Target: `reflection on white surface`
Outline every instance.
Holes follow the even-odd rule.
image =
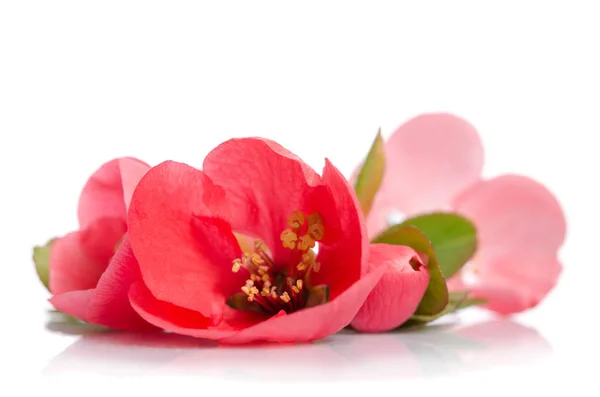
[[[310,344],[293,344],[289,345],[263,344],[259,346],[224,346],[208,341],[167,334],[139,334],[108,332],[92,332],[84,334],[65,350],[51,360],[43,374],[59,374],[88,373],[113,376],[166,375],[189,375],[209,377],[221,377],[245,381],[298,381],[304,379],[329,381],[346,379],[377,380],[438,376],[485,369],[503,365],[519,365],[548,356],[552,353],[551,345],[535,330],[508,320],[493,320],[465,326],[457,325],[430,326],[426,329],[382,334],[358,334],[351,332],[342,332],[325,340]],[[81,332],[76,325],[50,322],[47,328],[61,332]]]

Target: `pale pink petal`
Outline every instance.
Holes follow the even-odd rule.
[[[386,203],[393,203],[395,209],[407,215],[445,208],[455,195],[480,179],[483,163],[483,146],[476,129],[468,122],[451,114],[437,113],[435,114],[424,114],[411,119],[396,130],[386,143],[386,169],[384,179],[379,194],[379,205]],[[372,228],[368,231],[373,235],[378,232],[377,228],[384,220],[371,221]],[[385,218],[386,214],[374,208],[371,217]]]
[[[455,210],[473,221],[477,229],[478,237],[478,250],[472,261],[463,272],[463,280],[476,296],[489,299],[489,309],[505,314],[521,311],[536,305],[554,286],[561,272],[561,265],[556,258],[558,250],[563,243],[566,232],[566,224],[563,212],[557,200],[545,187],[526,177],[514,175],[506,175],[494,179],[477,183],[458,197],[454,203]]]
[[[459,272],[446,281],[449,292],[454,292],[465,291],[468,289],[467,288],[462,278],[462,274]]]
[[[482,265],[480,277],[474,278],[474,283],[468,287],[474,297],[487,299],[488,303],[483,307],[504,315],[520,312],[534,307],[540,303],[553,288],[557,282],[562,270],[562,266],[556,258],[538,259],[532,261],[516,257],[512,257],[503,261],[499,261]]]
[[[456,198],[453,205],[456,211],[473,221],[476,227],[478,240],[477,259],[478,263],[484,263],[507,259],[511,256],[518,256],[523,259],[531,259],[553,257],[564,241],[566,230],[565,218],[560,205],[554,196],[543,186],[527,177],[515,175],[505,175],[493,179],[477,183]]]

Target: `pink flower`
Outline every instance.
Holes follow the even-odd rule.
[[[451,290],[471,290],[474,296],[488,299],[487,308],[502,314],[519,312],[537,305],[555,285],[562,269],[556,254],[564,241],[566,227],[563,212],[555,197],[543,186],[527,177],[516,175],[505,175],[486,180],[482,179],[483,155],[482,144],[475,128],[466,121],[449,114],[426,114],[414,118],[398,128],[386,143],[386,170],[383,182],[367,220],[369,234],[372,238],[388,226],[398,212],[407,217],[440,210],[454,211],[468,218],[475,224],[478,235],[478,248],[476,254],[460,273],[448,281]]]
[[[321,177],[296,156],[273,141],[255,138],[229,140],[212,150],[204,161],[202,171],[181,163],[169,161],[152,168],[141,180],[133,196],[129,217],[131,245],[138,259],[143,280],[134,283],[129,294],[132,305],[143,318],[161,328],[177,333],[229,343],[260,341],[290,342],[316,340],[335,333],[350,323],[381,276],[384,266],[367,273],[368,241],[363,217],[352,189],[336,168],[327,160]],[[253,244],[247,245],[249,239],[256,240]]]
[[[155,328],[146,322],[134,311],[129,303],[127,294],[131,282],[140,278],[139,268],[126,236],[127,228],[127,210],[134,189],[140,179],[151,167],[135,158],[119,158],[104,164],[89,178],[81,194],[78,208],[79,230],[58,239],[51,245],[49,267],[49,289],[53,295],[50,301],[58,310],[87,322],[123,330],[142,330]]]

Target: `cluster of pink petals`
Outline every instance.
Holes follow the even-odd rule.
[[[102,166],[90,179],[82,193],[79,206],[80,230],[58,239],[50,251],[50,278],[51,302],[58,310],[88,322],[123,330],[162,330],[229,343],[260,341],[292,342],[317,340],[337,332],[354,320],[357,329],[374,330],[368,326],[373,313],[363,304],[369,295],[393,300],[394,306],[383,323],[396,327],[413,313],[427,286],[429,274],[418,253],[409,248],[381,244],[370,247],[364,218],[353,189],[339,171],[327,160],[321,176],[293,154],[274,142],[258,138],[230,139],[210,152],[200,170],[181,163],[167,161],[151,168],[140,161],[128,158],[114,160]],[[299,258],[314,267],[312,273],[297,271],[304,277],[287,286],[289,295],[278,295],[261,284],[270,294],[253,293],[254,303],[261,302],[263,311],[242,310],[247,303],[231,307],[229,299],[260,284],[249,283],[251,277],[259,277],[247,268],[235,268],[235,258],[255,258],[241,252],[248,250],[248,238],[261,240],[269,251],[256,251],[271,263],[270,276],[295,274]],[[327,286],[328,297],[315,305],[304,295],[294,293],[312,286]],[[307,214],[303,227],[318,227],[302,237],[290,214]],[[283,238],[289,225],[296,226],[297,249],[290,250]],[[310,250],[299,245],[309,234],[319,241],[318,252],[308,255]],[[399,286],[404,292],[396,296],[377,293],[381,286]]]
[[[386,174],[366,221],[351,185],[327,159],[321,175],[276,142],[258,138],[231,139],[213,149],[204,160],[202,170],[169,160],[153,167],[133,158],[118,158],[103,165],[90,177],[81,194],[78,211],[80,229],[56,240],[51,248],[49,265],[51,302],[58,310],[87,322],[122,330],[162,330],[229,343],[310,341],[326,337],[351,324],[354,329],[365,332],[380,332],[394,329],[409,320],[426,292],[430,277],[426,258],[409,247],[368,243],[370,239],[389,226],[389,216],[399,211],[407,217],[439,210],[458,212],[473,221],[478,231],[478,251],[461,273],[448,281],[451,290],[470,290],[474,296],[488,299],[487,308],[507,315],[535,306],[555,284],[561,269],[556,254],[565,236],[565,221],[558,202],[543,186],[523,176],[507,175],[488,180],[482,180],[483,150],[476,130],[465,121],[448,114],[427,114],[411,120],[399,128],[386,143]]]
[[[102,165],[90,178],[84,187],[79,200],[78,215],[80,229],[56,240],[51,249],[49,267],[50,271],[49,288],[53,296],[50,301],[57,309],[89,323],[102,325],[120,330],[138,330],[153,329],[154,327],[142,319],[131,307],[127,301],[127,292],[114,287],[139,279],[140,272],[127,243],[122,242],[127,231],[127,211],[133,192],[141,178],[151,167],[145,163],[134,158],[119,158]]]
[[[527,177],[509,174],[483,180],[481,173],[484,159],[483,147],[476,129],[466,121],[451,114],[424,114],[410,120],[398,128],[385,145],[386,167],[384,179],[367,220],[369,234],[372,238],[392,223],[395,214],[401,213],[404,218],[437,211],[450,211],[461,214],[473,222],[477,230],[478,247],[475,255],[462,271],[449,280],[449,288],[456,291],[470,290],[473,296],[487,299],[487,308],[501,314],[517,313],[537,305],[555,285],[561,272],[561,266],[557,255],[565,237],[566,227],[563,211],[554,196],[543,186]]]

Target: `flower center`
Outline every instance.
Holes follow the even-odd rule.
[[[281,233],[280,237],[283,247],[292,251],[289,264],[276,264],[268,253],[266,248],[261,240],[255,240],[253,252],[244,252],[241,257],[233,260],[232,272],[247,271],[249,276],[245,283],[241,288],[241,292],[229,298],[227,302],[231,307],[241,310],[275,314],[282,310],[288,313],[304,308],[323,303],[327,300],[328,290],[327,286],[311,287],[309,281],[310,272],[319,272],[320,264],[316,260],[316,255],[313,249],[324,236],[324,227],[319,213],[313,213],[307,216],[300,211],[294,211],[288,221],[288,227]]]

